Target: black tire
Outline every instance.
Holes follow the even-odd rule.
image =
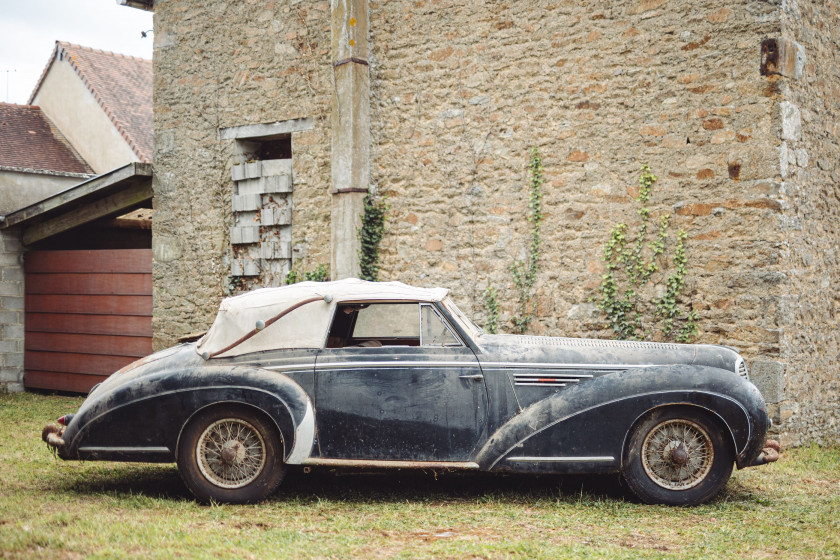
[[[189,422],[182,432],[178,446],[177,461],[179,474],[188,488],[200,502],[241,503],[253,503],[266,498],[276,490],[285,475],[285,466],[282,460],[282,440],[277,428],[257,412],[245,406],[229,405],[220,405],[199,412]]]
[[[729,434],[715,418],[705,411],[690,407],[668,407],[654,410],[634,426],[629,436],[622,467],[622,476],[633,493],[642,501],[649,504],[680,505],[691,506],[701,504],[713,498],[728,482],[733,468],[734,454]]]

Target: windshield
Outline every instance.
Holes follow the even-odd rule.
[[[452,315],[453,317],[467,333],[467,334],[473,338],[480,336],[484,331],[463,314],[463,313],[449,297],[446,297],[441,303]]]

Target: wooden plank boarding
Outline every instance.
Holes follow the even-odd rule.
[[[107,379],[107,376],[101,375],[69,375],[62,373],[31,370],[27,370],[25,381],[26,387],[39,389],[56,390],[79,393],[88,393],[93,386]]]
[[[76,392],[85,392],[112,373],[135,360],[152,353],[152,254],[150,249],[123,249],[119,250],[31,251],[26,255],[25,332],[25,387]]]
[[[46,313],[28,312],[26,318],[25,328],[28,332],[57,333],[71,333],[152,337],[151,324],[147,315],[134,316],[118,315],[101,315],[62,313]]]
[[[150,293],[152,288],[152,280],[151,275],[142,273],[136,274],[129,274],[113,273],[109,274],[91,273],[80,274],[76,273],[67,274],[59,273],[52,274],[30,274],[26,279],[26,289],[31,294],[79,294],[102,295],[146,295]]]
[[[95,250],[78,250],[32,251],[27,253],[25,259],[25,270],[27,274],[36,273],[152,273],[152,251],[148,249],[122,249],[109,251]],[[113,253],[105,258],[104,252]]]
[[[49,351],[45,352],[28,350],[25,357],[25,367],[27,371],[33,370],[48,371],[59,373],[73,373],[89,375],[102,375],[107,376],[136,360],[134,357],[98,355]]]

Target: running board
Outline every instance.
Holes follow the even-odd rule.
[[[353,467],[372,468],[421,469],[468,469],[475,470],[479,469],[479,464],[472,462],[438,462],[416,461],[361,460],[345,459],[313,458],[307,458],[300,463],[305,466]]]

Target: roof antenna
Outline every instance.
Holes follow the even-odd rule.
[[[8,104],[9,100],[9,77],[10,79],[9,73],[12,72],[16,72],[16,69],[8,68],[10,69],[5,69],[6,77],[6,101]]]

